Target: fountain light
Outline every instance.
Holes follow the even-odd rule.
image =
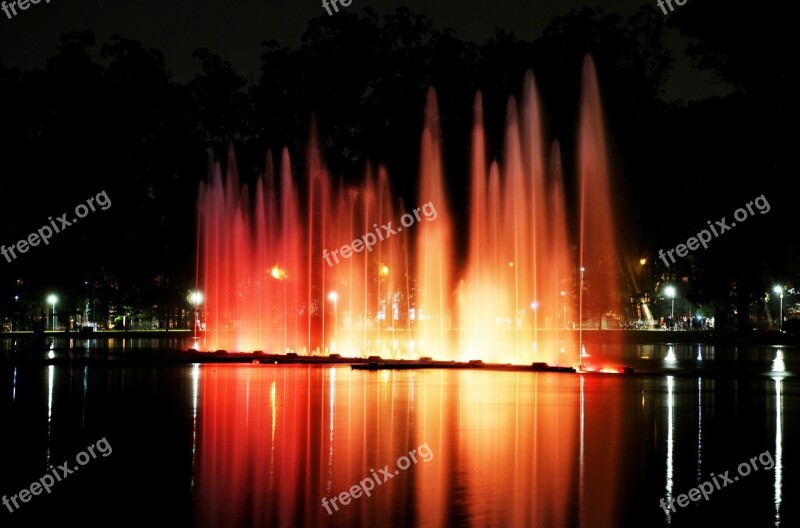
[[[564,185],[573,179],[562,174],[558,144],[540,169],[539,148],[525,149],[498,164],[477,163],[469,181],[470,217],[463,226],[456,223],[461,215],[433,207],[447,202],[448,177],[441,164],[441,138],[438,107],[433,91],[429,92],[421,141],[418,194],[429,201],[415,212],[417,222],[431,221],[410,232],[407,239],[383,236],[393,224],[376,225],[394,213],[389,173],[382,171],[347,189],[340,187],[331,171],[320,167],[302,175],[280,170],[280,182],[267,175],[277,167],[267,167],[252,188],[239,180],[232,150],[227,163],[215,162],[213,176],[201,185],[198,198],[198,281],[211,296],[202,306],[204,348],[244,351],[245,344],[299,354],[330,345],[330,311],[337,309],[328,294],[346,279],[344,322],[348,341],[342,351],[367,356],[378,347],[378,354],[395,347],[393,340],[402,334],[414,356],[438,355],[437,359],[465,359],[466,348],[477,351],[483,360],[509,360],[521,364],[552,357],[562,349],[571,355],[582,346],[583,316],[587,316],[587,279],[591,281],[592,313],[618,312],[618,287],[615,269],[594,264],[616,251],[604,126],[595,69],[590,58],[584,63],[574,185],[581,196],[565,196]],[[544,137],[533,75],[527,73],[518,112],[505,123],[505,137]],[[363,244],[346,245],[338,257],[351,258],[380,241],[381,253],[356,265],[320,263],[319,243],[328,241],[327,233],[355,242],[364,226]],[[486,152],[482,104],[475,103],[471,152]],[[469,248],[458,268],[451,262],[458,251],[454,232],[463,229]],[[577,332],[550,332],[561,315],[564,326]],[[571,279],[580,270],[580,293],[572,290]],[[494,233],[515,234],[496,241],[486,229],[492,224]],[[568,228],[573,215],[580,218],[581,230]],[[538,333],[539,307],[548,332]],[[500,177],[501,173],[525,175],[536,166],[530,177]],[[297,165],[287,156],[277,168]],[[593,267],[592,276],[584,277],[584,262]],[[307,176],[317,182],[312,189],[302,183]],[[363,330],[363,345],[358,344],[356,325]],[[307,159],[306,167],[326,166]],[[458,295],[451,289],[464,278]],[[533,316],[524,313],[526,297]],[[409,318],[394,319],[401,309]],[[563,280],[562,307],[557,304]],[[572,248],[581,248],[577,262]]]

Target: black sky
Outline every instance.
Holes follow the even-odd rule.
[[[262,41],[271,39],[294,48],[299,46],[308,21],[316,16],[328,16],[319,0],[239,0],[232,2],[205,0],[97,0],[86,2],[74,0],[43,0],[37,5],[33,5],[10,20],[0,11],[0,64],[25,69],[43,67],[46,58],[55,54],[59,36],[62,32],[87,29],[95,32],[100,45],[114,32],[162,51],[175,80],[185,83],[198,70],[198,63],[190,57],[193,49],[205,47],[232,63],[237,72],[246,78],[258,79]],[[382,16],[400,7],[427,14],[439,28],[451,27],[461,39],[483,42],[492,35],[496,27],[512,30],[519,38],[536,39],[555,16],[567,14],[572,8],[596,7],[628,17],[648,2],[637,0],[603,0],[588,3],[577,0],[466,0],[453,1],[407,0],[400,2],[385,0],[355,0],[347,10],[360,10],[367,5]],[[684,56],[685,41],[678,34],[670,33],[667,39],[675,54],[674,70],[666,87],[666,98],[686,100],[702,99],[710,95],[726,93],[726,86],[713,82],[709,74],[695,70]]]

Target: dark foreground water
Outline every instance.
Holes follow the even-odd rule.
[[[800,430],[800,350],[763,348],[666,347],[658,346],[627,348],[617,354],[659,373],[646,376],[420,370],[367,372],[341,367],[213,364],[141,368],[44,366],[0,366],[0,491],[10,506],[0,505],[0,526],[189,526],[230,527],[372,526],[579,527],[740,526],[789,526],[800,526],[798,441]],[[690,489],[703,485],[708,499]],[[32,483],[50,484],[51,493]],[[716,363],[740,368],[708,368]]]

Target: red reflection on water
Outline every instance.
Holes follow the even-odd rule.
[[[344,368],[259,366],[206,366],[197,370],[199,391],[194,480],[196,523],[202,526],[379,526],[386,525],[431,526],[613,526],[620,513],[618,482],[622,452],[620,391],[608,384],[619,378],[546,374],[451,371],[358,372]],[[427,462],[420,460],[374,489],[370,497],[362,496],[328,515],[321,501],[335,497],[384,467],[396,468],[398,458],[426,443],[432,455]]]

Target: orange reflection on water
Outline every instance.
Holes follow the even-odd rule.
[[[254,365],[241,366],[207,365],[201,368],[195,484],[196,524],[206,526],[613,526],[617,513],[617,476],[621,450],[619,391],[605,390],[611,378],[574,375],[436,370],[367,372],[325,367]],[[370,497],[354,498],[329,515],[322,505],[322,498],[331,499],[387,466],[391,473],[397,468],[397,459],[425,443],[433,454],[426,462],[422,458],[372,490]],[[592,432],[602,431],[604,442],[592,441]]]

